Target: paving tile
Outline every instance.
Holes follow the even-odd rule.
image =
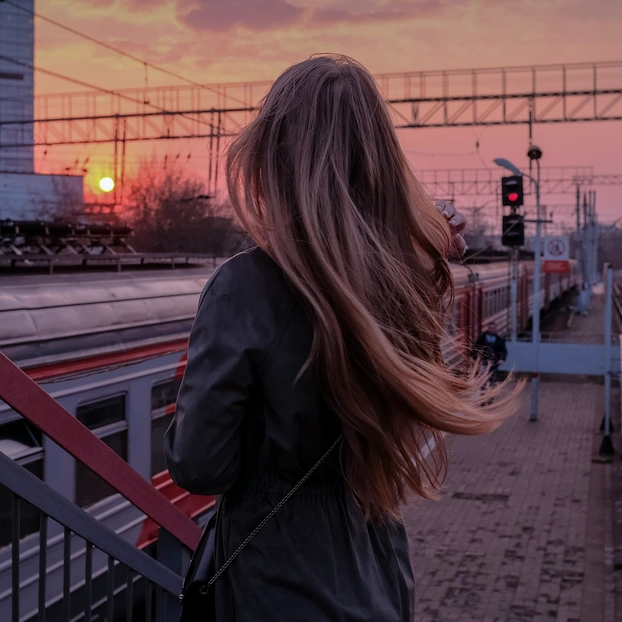
[[[541,382],[540,397],[540,420],[536,423],[529,422],[529,386],[521,397],[521,411],[494,432],[483,437],[456,437],[449,439],[450,472],[441,500],[433,502],[416,499],[402,510],[411,546],[411,557],[417,582],[416,622],[469,622],[474,619],[480,622],[578,622],[584,588],[587,508],[595,431],[596,408],[602,404],[602,386],[593,383],[557,382]],[[606,584],[613,590],[612,579]]]

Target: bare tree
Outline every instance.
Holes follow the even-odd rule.
[[[152,163],[146,163],[140,169],[139,175],[130,184],[125,203],[130,222],[135,231],[134,244],[137,249],[144,252],[190,252],[207,253],[224,256],[234,253],[244,245],[246,237],[236,223],[229,204],[205,196],[205,187],[201,181],[186,174],[179,168],[158,168]]]

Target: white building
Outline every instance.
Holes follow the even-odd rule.
[[[34,18],[28,13],[5,3],[0,3],[0,121],[29,121],[34,118],[34,71],[27,65],[34,65]],[[34,173],[33,143],[34,139],[34,126],[30,123],[12,126],[8,125],[0,125],[0,145],[22,143],[30,146],[8,148],[4,147],[0,148],[0,171],[27,173]],[[34,11],[34,0],[13,0],[16,4],[30,11]]]

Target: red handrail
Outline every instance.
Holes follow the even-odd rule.
[[[4,355],[0,351],[0,398],[75,458],[83,463],[156,523],[165,529],[190,549],[196,548],[201,534],[200,528],[147,482],[119,456],[49,395]]]

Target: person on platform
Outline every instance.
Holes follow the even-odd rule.
[[[590,298],[588,286],[587,284],[584,284],[579,291],[577,296],[576,307],[576,313],[586,316],[590,307]]]
[[[193,494],[220,495],[216,533],[216,569],[220,567],[331,446],[336,448],[230,564],[214,584],[216,619],[239,622],[410,622],[413,617],[414,581],[400,507],[412,494],[429,497],[440,487],[448,464],[443,433],[478,434],[492,430],[515,409],[513,391],[492,390],[498,398],[493,408],[480,390],[485,377],[454,372],[444,362],[441,342],[454,288],[448,258],[463,255],[465,218],[451,204],[431,200],[413,173],[398,140],[388,107],[372,77],[361,65],[346,57],[318,56],[290,67],[274,82],[252,122],[235,136],[228,149],[226,169],[230,199],[243,225],[257,245],[219,266],[204,288],[189,341],[187,365],[179,393],[175,417],[164,439],[167,462],[173,481]],[[426,452],[431,440],[437,444],[433,457]]]
[[[473,346],[471,355],[474,359],[479,357],[485,367],[490,368],[490,379],[493,384],[497,383],[499,379],[499,372],[498,368],[501,363],[505,362],[507,355],[506,341],[502,337],[498,335],[496,323],[491,321],[480,335]]]

